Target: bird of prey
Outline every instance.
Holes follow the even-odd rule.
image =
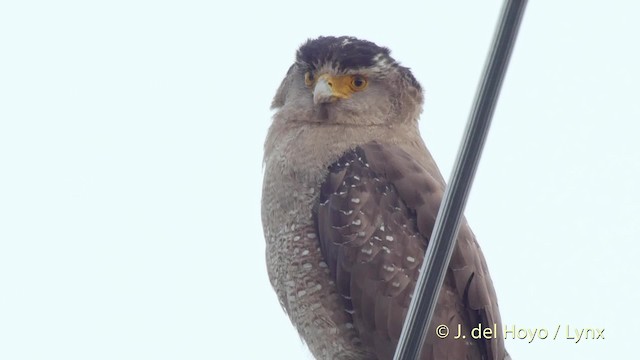
[[[295,60],[278,89],[271,106],[275,111],[265,144],[262,218],[266,247],[266,262],[270,281],[282,306],[316,359],[392,359],[397,345],[445,186],[444,180],[419,134],[418,119],[422,111],[423,95],[421,87],[410,71],[391,57],[389,49],[358,38],[327,36],[309,40],[298,49]],[[482,252],[467,223],[463,220],[420,359],[493,359],[509,359],[501,333],[474,340],[471,335],[472,328],[502,329],[496,296]],[[442,324],[449,326],[449,336],[443,338],[436,336],[435,327]]]

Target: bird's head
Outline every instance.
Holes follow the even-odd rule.
[[[279,117],[287,121],[298,121],[358,125],[388,125],[417,120],[422,108],[423,97],[421,87],[408,68],[402,66],[391,57],[389,49],[377,45],[371,42],[347,36],[337,37],[328,36],[309,40],[298,49],[295,62],[290,68],[278,90],[272,104],[272,108],[277,109]]]

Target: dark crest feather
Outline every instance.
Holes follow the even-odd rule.
[[[315,39],[310,39],[300,47],[297,53],[297,61],[301,62],[313,67],[323,64],[330,63],[340,70],[364,68],[372,66],[375,64],[374,58],[380,54],[389,59],[391,63],[395,61],[389,56],[390,52],[389,49],[379,46],[372,42],[358,39],[354,37],[344,36],[338,37],[328,36]]]
[[[323,36],[316,39],[308,39],[298,50],[296,56],[297,62],[312,70],[326,64],[330,64],[339,71],[364,69],[376,65],[376,61],[384,59],[389,68],[398,70],[408,82],[417,89],[421,89],[420,85],[411,72],[409,68],[403,67],[390,56],[390,51],[388,48],[379,46],[372,42],[349,36],[342,36],[338,37],[330,36]]]

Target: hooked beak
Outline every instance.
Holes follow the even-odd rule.
[[[328,74],[322,74],[317,80],[314,87],[313,96],[314,102],[316,105],[320,104],[333,102],[339,99],[348,99],[353,92],[348,85],[348,81],[350,81],[351,76],[332,76]]]
[[[328,103],[336,100],[338,98],[334,95],[332,87],[330,83],[329,79],[325,74],[317,79],[316,83],[314,88],[313,95],[314,104]]]

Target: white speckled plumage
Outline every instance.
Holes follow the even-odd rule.
[[[336,163],[344,154],[373,142],[409,160],[398,160],[398,164],[429,178],[435,188],[442,189],[444,182],[419,133],[417,123],[422,103],[422,90],[407,68],[398,65],[384,48],[353,38],[326,38],[307,42],[298,52],[297,58],[277,92],[272,106],[276,111],[265,144],[262,218],[266,243],[266,260],[269,277],[281,304],[316,359],[389,359],[397,328],[403,317],[402,308],[394,308],[384,296],[409,289],[415,281],[428,236],[423,230],[431,225],[407,218],[407,203],[392,203],[395,198],[402,202],[402,187],[407,186],[401,176],[398,183],[389,182],[397,168],[388,165],[389,174],[381,174],[380,161],[374,163],[361,157],[372,153],[363,152],[357,160]],[[320,104],[315,104],[312,90],[305,82],[305,73],[311,70],[332,75],[363,74],[369,81],[368,89],[354,94],[349,98]],[[455,261],[471,261],[483,283],[479,285],[495,298],[484,260],[472,234],[465,223],[461,231],[463,254],[472,258]],[[328,196],[323,187],[329,181],[332,163],[336,168],[357,170],[358,163],[365,169],[365,176],[355,172],[348,184],[340,180],[331,196],[321,202],[320,196]],[[370,210],[372,196],[383,196],[390,204],[386,221],[401,221],[403,225],[393,229]],[[461,311],[460,294],[451,283],[444,291],[438,306],[445,311]],[[401,311],[385,324],[361,317],[367,312],[367,301],[375,303],[377,315]],[[378,295],[359,274],[368,273],[387,280],[390,287]],[[421,359],[446,359],[456,351],[446,354],[448,347],[430,344]],[[502,359],[505,354],[502,342],[489,344],[492,359]],[[349,246],[353,244],[361,244],[355,249],[360,255],[352,258],[368,265],[365,272],[357,263],[349,263]],[[376,337],[368,326],[374,323],[387,335],[379,345],[373,343]],[[363,284],[352,284],[351,290],[338,287],[345,283],[344,275]],[[495,300],[486,312],[499,322]],[[361,191],[364,185],[373,189],[385,185],[379,194]],[[328,211],[334,211],[333,220],[321,219],[325,227],[317,221]],[[353,267],[353,272],[336,270],[336,253],[338,266]],[[436,201],[421,211],[438,211]],[[378,270],[371,263],[374,259],[384,259]],[[343,238],[331,238],[336,234],[345,234]],[[395,256],[401,256],[393,261],[384,260]],[[341,216],[349,221],[340,223]],[[407,253],[393,253],[402,249]]]

